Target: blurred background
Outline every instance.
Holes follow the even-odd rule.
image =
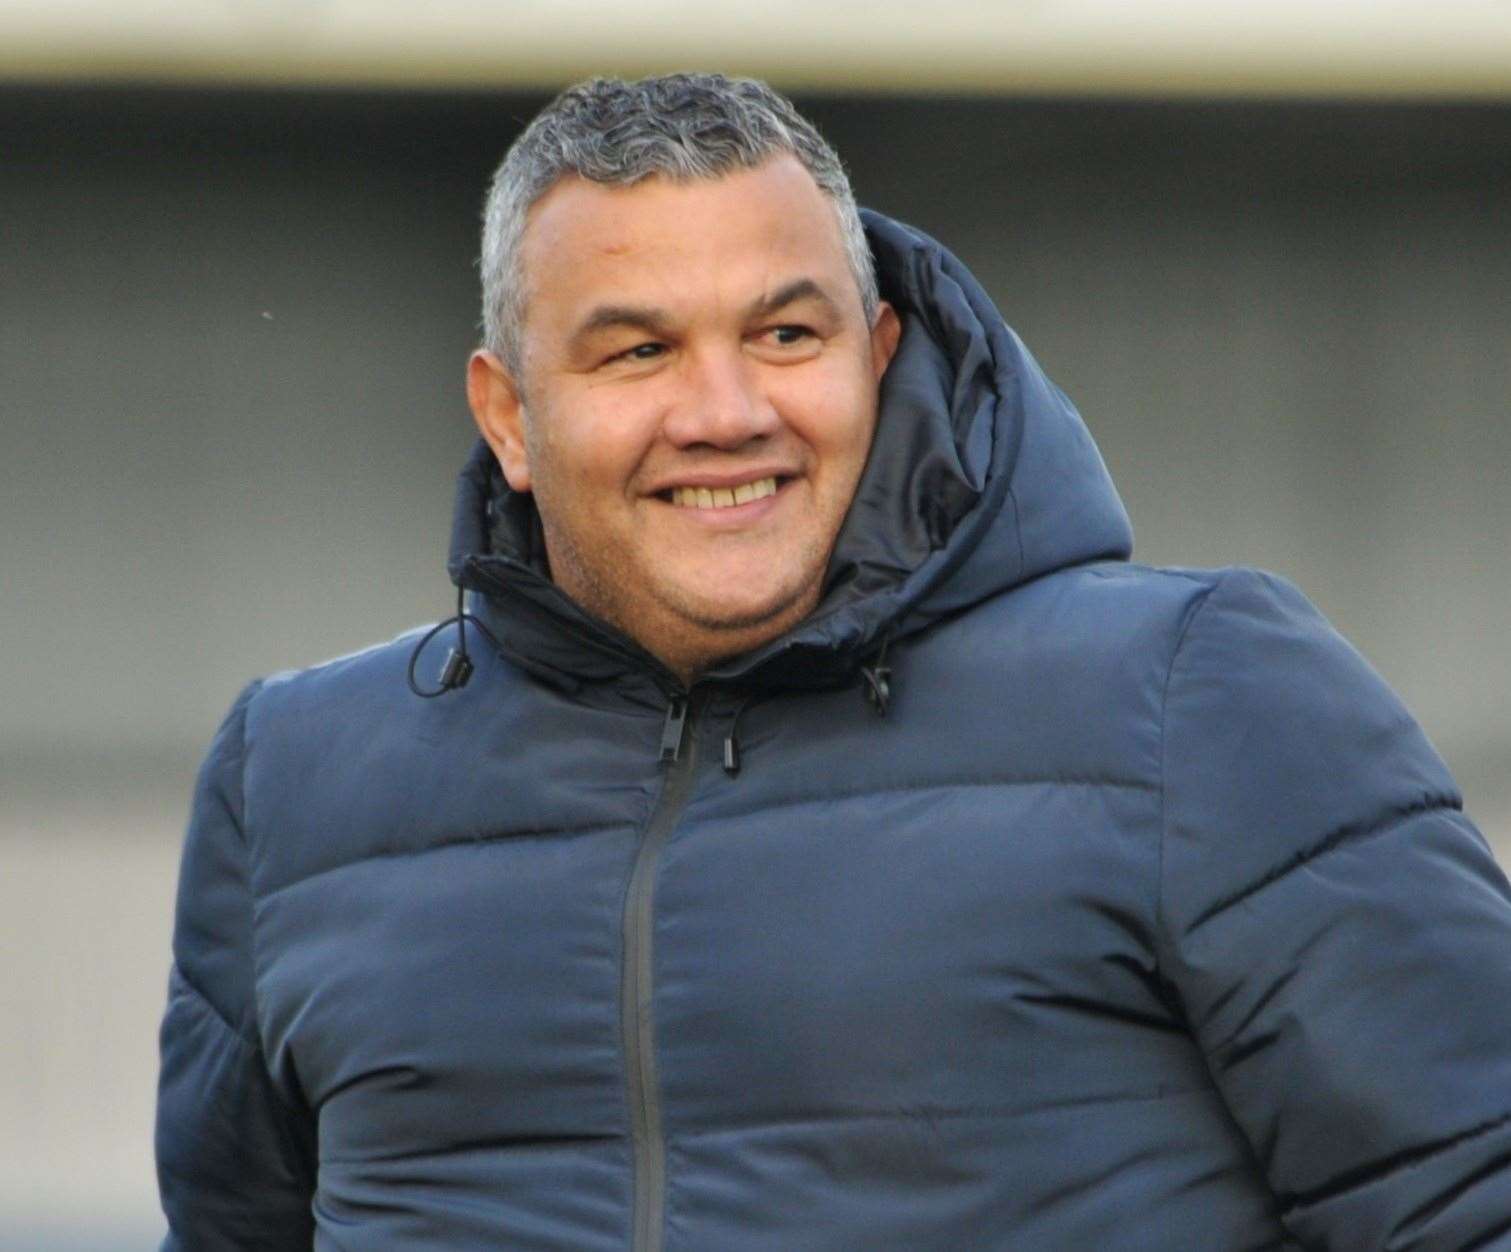
[[[473,437],[460,384],[476,331],[476,228],[485,181],[515,133],[555,88],[583,76],[709,67],[764,76],[793,95],[849,161],[860,200],[931,231],[964,258],[1088,420],[1129,506],[1143,562],[1266,565],[1298,581],[1409,702],[1457,773],[1483,830],[1511,860],[1511,557],[1511,2],[1338,0],[1326,6],[1048,0],[794,4],[581,3],[401,6],[369,0],[129,5],[113,0],[14,0],[0,11],[0,1135],[0,1248],[100,1251],[151,1246],[160,1235],[150,1151],[157,1018],[163,1001],[177,857],[191,774],[220,716],[246,678],[351,650],[451,611],[444,565],[453,475]]]

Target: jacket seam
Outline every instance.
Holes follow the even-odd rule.
[[[1022,522],[1017,496],[1010,480],[1005,491],[1006,498],[1012,509],[1013,525],[1013,532],[1016,543],[1018,562],[1018,571],[1020,578],[1027,567],[1027,558],[1024,550]]]
[[[1458,805],[1451,797],[1429,795],[1419,802],[1403,808],[1395,809],[1378,821],[1351,823],[1332,829],[1321,838],[1244,886],[1211,904],[1187,926],[1184,933],[1188,936],[1224,912],[1255,895],[1299,869],[1320,859],[1342,846],[1390,832],[1415,818],[1439,812],[1458,811]]]
[[[247,831],[246,770],[249,751],[247,722],[253,701],[264,685],[264,679],[258,679],[248,685],[240,710],[238,786],[237,803],[231,814],[240,840],[243,853],[248,916],[249,995],[255,1057],[275,1098],[286,1114],[309,1117],[313,1111],[289,1096],[281,1082],[275,1080],[261,1034],[261,1017],[258,999],[260,971],[257,914],[257,898],[252,886],[252,844]],[[302,1156],[302,1149],[295,1141],[287,1124],[279,1120],[279,1132],[287,1151],[291,1151],[296,1158]]]
[[[1149,792],[1157,790],[1155,784],[1141,780],[1055,777],[1046,776],[1000,780],[942,780],[923,783],[827,792],[771,801],[764,809],[774,810],[871,796],[969,788],[1003,788],[1045,786]],[[552,837],[580,837],[617,830],[626,824],[619,822],[560,828],[535,828],[466,836],[435,842],[419,848],[376,851],[316,870],[252,896],[254,906],[262,904],[287,891],[321,877],[372,861],[419,856],[461,846],[484,846],[518,839]]]
[[[621,829],[630,823],[622,822],[600,823],[576,827],[530,828],[448,838],[416,848],[379,850],[370,852],[316,870],[275,886],[260,894],[251,894],[254,908],[287,891],[327,875],[370,862],[420,856],[457,847],[482,846],[520,839],[550,837],[578,837]]]
[[[247,830],[246,775],[248,751],[247,723],[251,705],[262,686],[262,679],[248,685],[240,709],[237,744],[238,759],[236,803],[231,810],[231,815],[241,846],[247,903],[249,990],[251,1025],[257,1044],[257,1052],[262,1056],[258,981],[260,972],[256,898],[252,884],[252,849]]]
[[[843,1121],[918,1121],[922,1122],[1031,1117],[1043,1114],[1058,1114],[1107,1105],[1146,1104],[1197,1096],[1210,1096],[1214,1090],[1210,1081],[1134,1093],[1052,1100],[1032,1105],[985,1103],[966,1106],[920,1106],[912,1108],[835,1108],[821,1109],[808,1116],[782,1116],[720,1119],[707,1125],[680,1129],[674,1138],[684,1141],[709,1135]]]
[[[1185,568],[1154,566],[1131,560],[1096,558],[1091,563],[1078,566],[1084,572],[1097,577],[1112,577],[1129,571],[1183,581],[1194,585],[1194,597],[1210,591],[1215,587],[1215,583],[1225,577],[1227,571],[1208,571],[1194,572]],[[1198,606],[1194,598],[1186,611],[1188,617]],[[1185,631],[1185,618],[1177,639]]]
[[[1161,694],[1160,716],[1159,835],[1156,865],[1154,916],[1157,934],[1166,935],[1165,896],[1166,852],[1169,822],[1168,783],[1168,703],[1177,664],[1197,618],[1210,602],[1214,593],[1229,575],[1224,574],[1211,582],[1189,604],[1172,649]]]
[[[184,989],[197,1001],[205,1006],[224,1030],[245,1046],[254,1051],[259,1051],[257,1041],[248,1038],[236,1027],[203,989],[192,979],[181,965],[175,961],[173,968]]]
[[[1043,776],[996,780],[990,779],[946,779],[914,784],[898,784],[876,787],[859,787],[849,790],[838,790],[764,802],[761,812],[866,797],[978,788],[982,789],[1050,786],[1099,790],[1133,791],[1151,793],[1157,790],[1156,784],[1138,779],[1109,779]]]
[[[1405,1150],[1385,1159],[1347,1171],[1314,1188],[1286,1195],[1282,1200],[1286,1213],[1324,1203],[1358,1188],[1377,1182],[1429,1160],[1442,1153],[1484,1137],[1511,1125],[1511,1112],[1506,1112],[1448,1136]]]
[[[1160,721],[1160,815],[1155,903],[1156,971],[1160,973],[1172,939],[1166,913],[1165,893],[1166,879],[1166,852],[1169,828],[1168,765],[1168,704],[1177,665],[1199,617],[1218,591],[1233,577],[1235,571],[1230,569],[1220,573],[1188,608],[1172,649],[1161,698]],[[1288,1219],[1291,1210],[1276,1194],[1269,1174],[1249,1134],[1240,1127],[1240,1132],[1254,1170],[1270,1199],[1272,1214],[1277,1225],[1291,1241],[1301,1244]],[[1237,1123],[1236,1118],[1214,1070],[1212,1057],[1188,1021],[1187,1032],[1220,1101]]]

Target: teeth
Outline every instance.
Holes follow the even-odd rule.
[[[764,498],[776,494],[777,482],[774,475],[732,488],[675,487],[672,491],[672,501],[677,507],[708,509],[725,508]]]

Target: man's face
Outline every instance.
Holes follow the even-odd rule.
[[[679,184],[657,177],[628,188],[564,178],[533,206],[522,247],[527,303],[521,379],[513,379],[491,353],[476,353],[468,370],[473,412],[514,490],[534,492],[554,581],[579,604],[623,629],[685,679],[712,662],[775,637],[813,609],[837,532],[852,499],[873,436],[879,380],[896,346],[899,323],[887,306],[868,327],[833,207],[795,157],[780,156],[751,171]]]

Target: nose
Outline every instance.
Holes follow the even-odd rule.
[[[663,429],[668,440],[680,449],[704,445],[732,451],[776,431],[780,417],[762,386],[759,368],[737,350],[712,350],[689,356],[683,363],[680,391],[666,417]]]

